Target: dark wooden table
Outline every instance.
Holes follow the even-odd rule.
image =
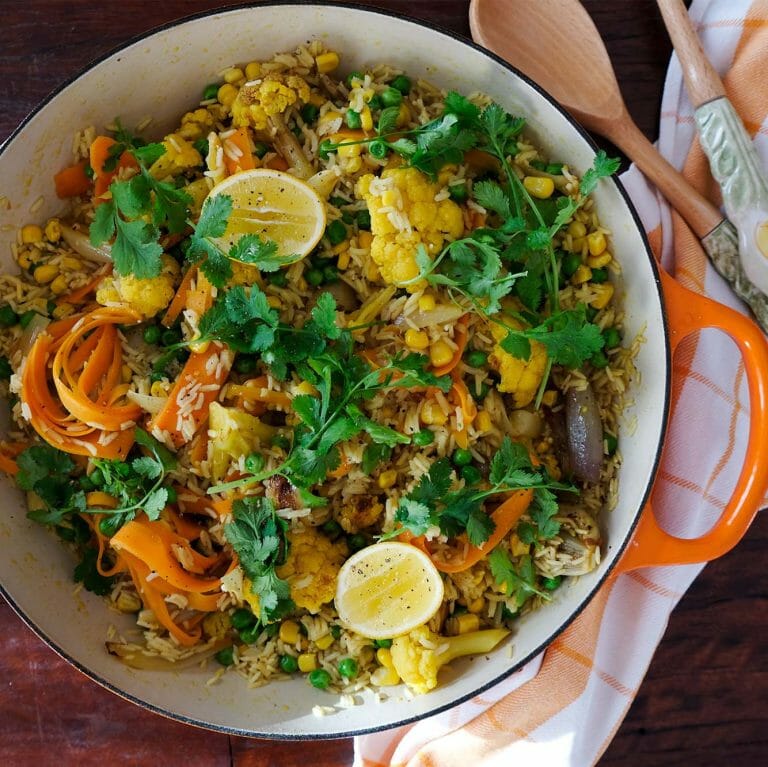
[[[768,762],[768,596],[764,553],[768,542],[768,519],[762,513],[735,551],[707,567],[677,608],[638,695],[601,764],[605,767],[754,765]],[[274,743],[226,736],[187,727],[148,713],[108,693],[75,671],[36,638],[2,601],[0,611],[0,764],[17,766],[58,764],[101,765],[259,765],[337,767],[351,763],[352,744],[350,740],[303,743]],[[126,0],[96,4],[82,0],[2,0],[0,19],[0,140],[4,139],[41,98],[93,58],[149,28],[186,14],[221,5],[222,0]],[[631,112],[647,135],[655,139],[663,78],[670,49],[653,0],[584,0],[606,40]],[[468,36],[467,0],[387,0],[371,4],[406,12]]]

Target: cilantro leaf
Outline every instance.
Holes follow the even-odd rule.
[[[620,166],[620,158],[609,158],[604,150],[600,149],[596,154],[592,167],[585,172],[582,177],[579,188],[580,193],[585,197],[593,192],[597,185],[600,179],[608,177],[616,173]]]
[[[97,564],[99,553],[97,549],[88,546],[83,552],[81,562],[74,568],[73,578],[75,582],[82,582],[85,589],[99,596],[105,596],[111,592],[115,578],[102,576],[98,571]]]
[[[473,188],[473,195],[477,203],[483,207],[494,212],[505,220],[511,217],[511,213],[509,200],[506,194],[498,183],[488,180],[484,180],[476,183]]]
[[[507,552],[498,546],[491,553],[488,558],[489,565],[492,574],[497,583],[505,586],[505,593],[509,596],[515,596],[518,607],[523,605],[534,594],[548,600],[549,596],[537,588],[537,578],[532,558],[528,555],[520,557],[520,565],[517,570],[512,563]]]
[[[232,196],[222,194],[207,197],[201,211],[200,217],[193,233],[193,238],[217,238],[224,235],[229,217],[232,211]]]
[[[388,445],[374,442],[366,446],[363,453],[361,468],[366,475],[370,475],[380,463],[388,461],[392,454],[392,448]]]
[[[186,229],[188,211],[193,202],[189,194],[182,189],[176,188],[172,183],[155,180],[146,170],[142,168],[142,176],[147,179],[148,183],[154,194],[154,198],[152,207],[153,221],[157,227],[164,226],[171,234],[180,234]]]
[[[544,540],[549,539],[557,535],[560,529],[560,523],[554,519],[558,512],[558,506],[556,498],[550,489],[544,488],[536,488],[534,495],[534,501],[529,511],[531,517],[536,526],[538,533],[538,538]]]
[[[377,126],[377,133],[381,136],[392,133],[397,128],[397,120],[400,110],[398,106],[385,107],[381,112]]]
[[[265,272],[276,272],[282,267],[296,262],[299,258],[298,254],[278,255],[278,246],[276,242],[264,239],[256,234],[244,234],[230,250],[228,255],[231,259],[254,266]]]
[[[127,221],[115,213],[114,218],[116,230],[116,236],[111,248],[111,255],[117,272],[121,275],[134,275],[140,279],[150,279],[158,276],[162,268],[161,258],[163,250],[158,241],[159,233],[154,225],[141,220]]]
[[[113,201],[107,201],[95,208],[95,214],[89,230],[89,239],[92,245],[98,246],[106,242],[110,241],[115,234],[116,229],[115,216],[115,207]]]
[[[322,292],[318,298],[316,303],[311,312],[311,316],[319,332],[323,333],[329,340],[334,340],[340,337],[341,331],[336,321],[336,315],[337,309],[336,302],[332,294],[328,292]]]
[[[465,527],[469,541],[472,545],[479,546],[489,539],[495,529],[495,525],[492,519],[480,508],[472,508],[469,512]]]
[[[79,487],[73,475],[75,464],[68,455],[48,445],[33,445],[18,455],[17,462],[19,469],[16,479],[20,489],[33,492],[42,500],[43,506],[29,511],[27,517],[41,524],[58,524],[70,515],[82,512],[85,508],[85,494]]]
[[[148,456],[142,456],[131,461],[131,466],[137,474],[148,479],[156,479],[162,474],[163,470],[162,464],[153,458]]]
[[[395,514],[395,521],[401,526],[393,530],[391,535],[381,537],[385,538],[398,536],[403,529],[417,536],[423,535],[429,528],[437,523],[433,510],[430,506],[423,502],[415,500],[411,497],[405,497],[400,502]]]

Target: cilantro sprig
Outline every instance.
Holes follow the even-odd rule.
[[[549,602],[551,596],[537,587],[537,575],[532,557],[526,554],[521,557],[519,565],[516,569],[508,554],[504,549],[497,547],[489,554],[488,561],[491,573],[498,584],[504,584],[506,596],[514,596],[518,607],[522,606],[531,596],[536,595]]]
[[[232,521],[224,526],[224,535],[238,556],[240,564],[251,583],[251,591],[258,596],[260,619],[264,622],[272,621],[291,611],[295,606],[290,598],[290,585],[276,575],[275,568],[284,562],[288,554],[289,544],[287,534],[288,526],[286,521],[277,516],[274,506],[269,499],[262,497],[249,497],[233,502]]]

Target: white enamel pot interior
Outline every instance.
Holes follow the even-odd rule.
[[[602,221],[612,232],[614,248],[624,270],[618,289],[626,315],[626,338],[643,330],[646,341],[636,359],[643,383],[629,394],[634,403],[624,418],[637,426],[620,434],[624,464],[620,474],[618,506],[602,518],[605,543],[602,562],[596,571],[558,590],[552,604],[521,621],[510,640],[494,654],[454,663],[441,674],[439,687],[429,694],[407,700],[401,688],[388,688],[386,702],[361,705],[319,719],[310,712],[314,704],[332,704],[335,699],[310,687],[303,677],[250,690],[241,676],[227,673],[218,685],[205,686],[213,671],[148,672],[129,669],[107,654],[103,644],[110,624],[125,632],[133,621],[109,610],[101,599],[84,591],[73,597],[73,557],[54,535],[26,518],[23,497],[8,478],[0,479],[3,511],[0,517],[0,582],[9,601],[36,633],[91,678],[128,699],[176,719],[224,731],[278,738],[336,737],[395,726],[460,703],[509,674],[538,653],[574,619],[602,583],[626,545],[649,492],[665,427],[669,371],[669,354],[657,273],[639,224],[618,182],[600,183],[595,198]],[[167,26],[130,44],[90,67],[47,100],[0,149],[0,193],[12,201],[10,210],[0,210],[0,250],[3,270],[16,270],[9,251],[17,227],[62,212],[62,205],[53,192],[52,175],[71,161],[72,133],[87,125],[103,126],[119,116],[128,127],[152,116],[151,134],[161,137],[198,98],[202,88],[230,64],[265,58],[316,37],[341,53],[343,73],[381,62],[395,63],[410,74],[467,94],[483,90],[512,113],[524,115],[542,147],[554,158],[566,160],[579,173],[591,166],[595,147],[546,94],[497,59],[463,40],[384,12],[347,6],[265,5],[220,11]],[[29,208],[42,196],[43,205],[32,215]]]

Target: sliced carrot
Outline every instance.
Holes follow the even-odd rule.
[[[278,154],[276,154],[264,164],[264,167],[275,170],[286,171],[290,167],[288,163],[285,158]]]
[[[241,171],[253,169],[257,167],[255,158],[251,148],[251,144],[247,129],[244,127],[240,127],[224,139],[225,148],[224,155],[225,163],[229,176]]]
[[[0,443],[0,470],[1,470],[12,476],[16,476],[19,470],[15,458],[28,447],[28,444],[23,442],[17,442],[15,443]]]
[[[130,152],[124,151],[111,170],[107,170],[104,166],[110,158],[110,149],[118,143],[108,136],[97,136],[91,144],[89,152],[90,164],[94,174],[94,198],[99,201],[108,190],[112,181],[121,169],[128,168],[138,169],[138,164]]]
[[[188,295],[193,287],[198,270],[197,266],[191,266],[184,275],[180,284],[161,322],[166,327],[171,327],[187,304],[188,299]]]
[[[84,159],[81,162],[63,169],[54,175],[54,183],[57,196],[62,199],[85,195],[90,189],[92,181],[86,174],[85,169],[87,164]]]
[[[221,387],[229,375],[234,356],[228,348],[217,342],[212,342],[204,352],[193,352],[188,359],[164,406],[150,421],[149,426],[154,436],[162,441],[167,436],[177,448],[190,441],[207,419],[210,404],[217,399]]]
[[[195,493],[188,489],[181,486],[176,486],[179,507],[182,512],[186,513],[203,515],[215,518],[222,518],[232,514],[232,506],[234,499],[231,497],[221,500],[214,499],[210,496]]]
[[[198,270],[197,276],[194,285],[194,289],[189,290],[187,296],[186,307],[194,312],[198,318],[202,317],[208,310],[212,306],[214,298],[214,287],[210,282],[202,271]]]
[[[346,476],[352,468],[352,464],[343,449],[340,452],[340,462],[338,467],[331,471],[327,472],[327,476],[331,478],[336,479]]]
[[[479,170],[488,171],[495,171],[499,169],[499,163],[498,159],[489,153],[478,149],[469,149],[464,156],[464,162],[474,168]]]
[[[274,405],[286,409],[290,408],[291,398],[288,394],[267,388],[268,384],[268,380],[266,376],[261,376],[256,378],[247,380],[241,385],[237,384],[230,384],[227,390],[227,397],[232,398],[239,398],[249,403],[260,402],[270,405]]]
[[[65,303],[76,305],[86,303],[99,286],[105,277],[112,273],[113,264],[107,264],[99,269],[95,276],[86,284],[66,295],[61,296],[54,301],[58,306]]]
[[[468,340],[468,329],[469,315],[465,313],[457,322],[454,331],[454,343],[456,343],[457,347],[451,360],[447,363],[439,367],[433,368],[434,374],[438,376],[446,375],[455,369],[460,361],[465,351]]]

